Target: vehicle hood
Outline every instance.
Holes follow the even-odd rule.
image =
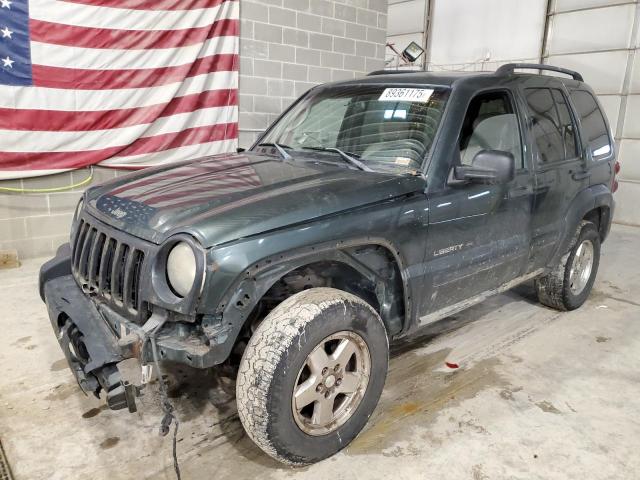
[[[121,177],[87,191],[86,203],[89,213],[108,224],[151,242],[160,243],[173,234],[184,232],[192,234],[206,247],[213,246],[375,203],[425,189],[425,180],[419,177],[360,171],[342,166],[310,161],[285,161],[270,155],[247,152],[240,154],[220,155],[166,166],[150,168]]]

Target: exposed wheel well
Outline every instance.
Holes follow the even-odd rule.
[[[287,298],[301,291],[317,287],[330,287],[351,293],[361,298],[371,305],[381,317],[390,336],[402,330],[405,314],[405,305],[404,288],[399,268],[394,257],[388,249],[379,245],[365,245],[342,249],[331,259],[313,261],[289,270],[274,281],[270,287],[258,301],[248,316],[242,331],[238,339],[238,343],[246,342],[261,321],[268,315],[270,311]]]

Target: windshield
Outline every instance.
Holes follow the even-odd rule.
[[[322,149],[337,149],[359,160],[368,167],[375,170],[391,170],[414,171],[420,168],[433,143],[448,94],[448,89],[434,87],[408,88],[360,85],[356,86],[327,88],[312,92],[287,112],[259,142],[282,145],[292,155],[317,153]],[[324,151],[325,155],[340,156],[336,151]]]

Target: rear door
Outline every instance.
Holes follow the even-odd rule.
[[[610,129],[603,112],[592,92],[585,89],[573,89],[569,91],[572,106],[580,126],[583,147],[589,171],[589,185],[605,184],[611,187],[612,179],[613,165],[615,158],[613,144],[610,133]]]
[[[522,88],[522,94],[529,117],[527,127],[535,171],[534,198],[532,217],[532,243],[528,271],[544,267],[553,255],[565,228],[564,219],[570,203],[587,184],[586,167],[577,136],[574,118],[568,104],[566,95],[559,83],[553,83],[548,86]]]

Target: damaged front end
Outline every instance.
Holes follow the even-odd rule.
[[[117,364],[124,359],[118,344],[118,338],[105,321],[94,303],[80,289],[70,273],[65,275],[65,266],[70,265],[70,249],[68,244],[60,248],[56,257],[42,266],[40,274],[41,294],[47,305],[50,321],[69,366],[76,378],[81,389],[86,393],[92,393],[98,397],[104,390],[108,407],[115,410],[126,408],[131,412],[136,411],[135,397],[140,393],[139,387],[123,380]]]
[[[51,324],[71,370],[74,374],[81,389],[100,398],[104,391],[107,405],[114,410],[127,408],[131,412],[136,412],[136,397],[140,396],[149,378],[152,364],[159,360],[168,360],[186,364],[198,368],[205,368],[220,362],[224,357],[219,344],[209,341],[202,326],[193,322],[177,321],[168,310],[152,305],[144,306],[149,310],[141,317],[137,315],[124,316],[100,295],[99,289],[91,289],[73,277],[73,251],[68,243],[58,249],[56,256],[41,267],[39,280],[41,297],[46,304]],[[154,352],[152,340],[157,348]]]

